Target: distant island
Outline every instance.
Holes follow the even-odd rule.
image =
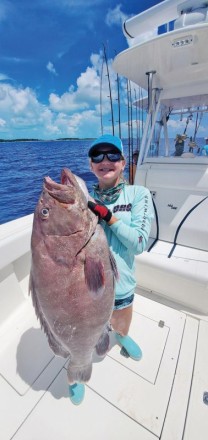
[[[74,138],[70,137],[71,138],[66,138],[48,139],[43,139],[29,138],[11,139],[0,139],[0,142],[25,142],[29,141],[46,142],[59,141],[76,140],[78,141],[83,140],[92,140],[95,138],[77,138],[79,137]]]

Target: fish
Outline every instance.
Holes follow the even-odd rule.
[[[97,216],[88,208],[87,203],[90,197],[85,184],[83,180],[76,176],[68,169],[64,168],[61,173],[61,183],[57,183],[49,177],[44,178],[42,191],[34,213],[33,226],[31,240],[31,251],[32,257],[29,288],[36,314],[47,337],[50,346],[55,355],[69,359],[67,371],[68,382],[70,385],[78,382],[86,383],[90,378],[92,373],[93,355],[95,351],[100,356],[104,356],[109,348],[109,323],[113,308],[115,296],[115,281],[118,275],[115,261],[110,251],[104,231]]]

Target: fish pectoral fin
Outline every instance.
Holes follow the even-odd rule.
[[[100,296],[104,292],[105,286],[105,281],[104,266],[101,260],[99,259],[97,260],[94,258],[86,255],[84,267],[85,280],[86,284],[89,289],[94,295],[95,297]]]
[[[101,356],[105,355],[107,352],[109,348],[110,342],[109,333],[106,329],[102,334],[99,339],[97,343],[95,348],[98,355]]]

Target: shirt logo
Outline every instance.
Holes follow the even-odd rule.
[[[118,205],[114,206],[113,211],[113,213],[115,213],[119,211],[123,211],[121,212],[127,211],[127,212],[131,211],[132,205],[130,202],[128,205],[124,204],[122,205]]]

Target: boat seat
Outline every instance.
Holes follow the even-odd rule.
[[[196,311],[204,314],[208,314],[208,252],[203,250],[199,250],[185,246],[176,245],[173,254],[169,257],[173,244],[160,240],[158,240],[149,252],[147,251],[136,257],[136,280],[138,286],[149,290],[172,301],[176,302],[189,309],[191,308]],[[150,248],[152,240],[150,240],[148,248]]]
[[[28,295],[28,289],[30,266],[30,245],[33,215],[30,215],[7,223],[0,226],[0,305],[0,326],[5,323],[18,308],[25,302]]]
[[[33,218],[33,214],[20,218],[1,225],[0,228],[0,270],[19,258],[30,250],[30,245],[32,226]]]
[[[148,247],[149,252],[145,252],[136,258],[136,264],[137,282],[139,286],[146,288],[174,301],[202,312],[208,313],[208,244],[207,223],[208,201],[207,188],[208,182],[207,163],[203,163],[200,158],[182,158],[175,164],[173,158],[159,158],[141,165],[136,174],[136,182],[147,187],[152,194],[155,211],[155,216],[150,234],[151,240]],[[152,246],[150,251],[151,242]]]

